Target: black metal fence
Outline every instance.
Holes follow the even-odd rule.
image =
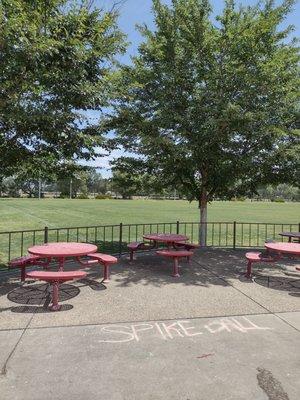
[[[121,254],[127,251],[127,244],[133,241],[139,241],[143,240],[143,235],[151,233],[175,233],[187,235],[191,242],[198,242],[200,222],[177,222],[168,223],[121,224],[115,225],[107,225],[80,227],[52,228],[45,227],[44,229],[18,231],[0,232],[0,265],[5,265],[13,258],[27,254],[27,248],[33,245],[51,242],[86,242],[96,244],[101,252],[113,254]],[[278,235],[283,231],[300,231],[300,223],[289,224],[231,222],[207,222],[207,246],[237,248],[248,247],[263,247],[265,241],[269,239],[280,241],[287,240]]]

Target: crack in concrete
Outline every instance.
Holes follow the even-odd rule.
[[[299,329],[294,326],[278,315],[277,316],[278,313],[273,312],[265,306],[261,304],[250,296],[248,295],[228,281],[217,273],[204,266],[194,259],[193,261],[197,264],[202,268],[209,272],[221,280],[246,297],[267,311],[267,314],[273,315],[274,316],[298,332],[300,332]]]
[[[289,400],[289,398],[287,394],[284,390],[279,380],[276,379],[271,372],[263,368],[258,367],[260,368],[257,368],[258,373],[257,376],[258,384],[263,391],[265,392],[268,397],[269,400]]]
[[[15,345],[9,354],[2,367],[0,371],[0,376],[5,376],[7,373],[7,366],[9,361],[14,353],[22,338],[33,317],[33,314],[28,323],[21,334]]]
[[[36,313],[36,311],[34,311],[27,324],[23,330],[20,336],[15,345],[9,354],[2,367],[0,371],[0,376],[6,376],[7,372],[7,367],[10,360],[15,352],[25,333],[28,329]]]

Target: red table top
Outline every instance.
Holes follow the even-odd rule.
[[[33,246],[28,249],[28,252],[35,255],[47,257],[77,257],[86,255],[90,253],[93,253],[97,251],[97,246],[92,244],[83,243],[63,242],[56,243],[48,243],[43,245],[39,245]]]
[[[188,240],[189,239],[187,236],[183,235],[175,234],[170,234],[159,233],[155,234],[151,234],[143,235],[143,238],[149,240],[154,240],[152,241],[171,243],[180,242],[184,242]]]
[[[300,244],[298,243],[287,243],[276,242],[272,243],[265,243],[265,247],[268,249],[276,251],[280,253],[284,253],[299,254],[300,256]]]

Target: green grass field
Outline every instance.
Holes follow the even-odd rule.
[[[47,199],[0,199],[1,218],[0,223],[0,231],[34,229],[39,229],[45,226],[52,227],[68,227],[124,223],[128,224],[158,222],[191,221],[199,221],[199,212],[196,202],[190,203],[186,201],[156,200],[91,200]],[[217,222],[224,221],[286,223],[300,223],[300,203],[240,202],[219,202],[209,204],[208,215],[208,220]]]
[[[0,264],[6,264],[9,259],[25,254],[30,245],[44,243],[44,227],[49,226],[48,241],[77,241],[97,243],[101,251],[115,253],[120,250],[120,231],[118,227],[98,227],[102,225],[133,224],[149,224],[136,226],[123,226],[122,235],[122,250],[126,252],[126,243],[142,239],[143,234],[151,232],[176,232],[176,224],[161,224],[165,222],[188,222],[179,226],[179,232],[188,236],[192,242],[198,241],[198,224],[190,223],[199,221],[199,212],[196,202],[190,204],[186,201],[131,200],[80,200],[58,199],[0,199],[1,218],[0,222]],[[248,224],[236,224],[236,247],[262,246],[265,240],[269,238],[279,238],[278,233],[284,230],[298,230],[298,225],[300,221],[300,203],[286,203],[246,202],[214,202],[209,205],[208,218],[209,222],[244,222]],[[234,234],[233,224],[223,224],[208,224],[208,245],[233,247]],[[33,230],[40,230],[35,232],[15,233],[10,234],[1,232],[10,231]],[[250,222],[256,222],[283,225],[251,225]],[[85,227],[91,228],[58,229],[53,228]]]

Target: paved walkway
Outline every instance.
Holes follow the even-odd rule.
[[[3,282],[0,288],[0,358],[1,367],[0,386],[1,400],[95,399],[130,400],[140,399],[211,400],[217,399],[256,400],[272,399],[297,400],[300,396],[299,372],[300,368],[299,346],[300,342],[300,276],[295,271],[295,260],[286,259],[282,265],[275,269],[268,265],[260,269],[256,282],[248,282],[240,275],[245,268],[244,251],[198,250],[190,266],[182,262],[182,276],[177,279],[170,277],[170,262],[151,254],[141,255],[131,266],[124,258],[112,270],[112,281],[105,286],[87,279],[61,288],[61,298],[64,310],[56,313],[48,312],[45,307],[49,302],[47,286],[40,283],[21,286],[13,279]],[[99,272],[94,266],[89,275],[99,281]]]

